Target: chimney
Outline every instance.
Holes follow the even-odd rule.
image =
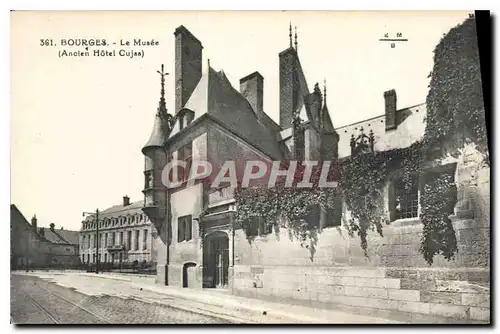
[[[263,92],[264,78],[260,73],[256,71],[246,76],[240,80],[240,90],[241,94],[245,97],[252,107],[257,116],[260,116],[263,112]]]
[[[174,31],[175,39],[175,113],[182,109],[196,87],[202,75],[202,45],[200,41],[183,26],[181,25]]]
[[[385,123],[386,131],[388,131],[396,128],[397,126],[396,121],[397,99],[396,91],[393,89],[388,91],[384,92],[385,106]]]
[[[123,206],[127,206],[130,205],[130,199],[127,195],[123,197]]]
[[[305,86],[301,88],[301,81],[300,76],[302,71],[299,59],[296,50],[291,47],[279,54],[279,108],[280,113],[279,118],[279,125],[284,129],[290,128],[294,114],[297,111],[299,103],[308,93],[307,89],[307,85],[304,81]]]
[[[55,225],[54,223],[50,223],[50,230],[53,231],[54,231]]]
[[[37,229],[37,220],[36,215],[34,215],[31,220],[31,223],[32,227],[36,233]]]

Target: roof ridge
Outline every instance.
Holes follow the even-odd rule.
[[[51,228],[51,232],[52,232],[56,235],[61,239],[67,243],[70,244],[68,241],[69,240],[67,240],[63,237],[57,232],[56,233],[55,229],[52,230]]]
[[[347,127],[368,121],[381,117],[385,116],[385,113],[377,116],[372,117],[362,120],[344,125],[341,126],[336,129],[341,129]],[[414,108],[418,106],[425,105],[426,103],[427,102],[423,102],[418,104],[406,107],[396,110],[396,112],[400,112],[406,110],[408,110]]]
[[[15,209],[19,214],[21,217],[25,225],[32,229],[37,237],[41,237],[38,232],[37,230],[33,229],[33,227],[26,218],[21,211],[15,204],[11,204],[11,209]]]

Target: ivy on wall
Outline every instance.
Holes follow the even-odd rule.
[[[429,86],[429,91],[426,99],[427,111],[427,118],[425,136],[425,142],[428,149],[445,144],[446,152],[456,156],[461,148],[468,143],[475,143],[477,149],[484,155],[486,163],[489,164],[486,128],[482,89],[479,54],[476,30],[476,25],[474,17],[470,17],[461,24],[450,30],[441,40],[434,50],[434,63]]]
[[[299,163],[297,167],[291,187],[286,187],[284,179],[278,179],[275,187],[271,188],[265,187],[243,188],[236,188],[235,196],[237,211],[234,218],[236,224],[246,230],[256,220],[262,220],[266,225],[273,224],[275,233],[279,233],[279,227],[286,227],[291,233],[290,237],[299,240],[302,246],[310,250],[312,259],[315,252],[315,245],[317,241],[318,226],[310,223],[306,217],[311,213],[311,209],[319,206],[324,208],[333,210],[337,204],[336,200],[339,195],[337,188],[319,188],[318,184],[321,173],[321,169],[314,169],[309,180],[314,186],[310,188],[300,188],[295,185],[303,180],[305,168]],[[336,172],[334,165],[330,170],[330,175]],[[251,242],[252,236],[247,236]],[[268,229],[269,225],[264,227]]]
[[[383,225],[389,221],[384,202],[384,187],[394,171],[400,170],[407,190],[411,189],[415,174],[421,174],[423,161],[431,158],[430,152],[435,152],[436,147],[447,148],[440,153],[450,153],[455,156],[466,143],[473,142],[489,163],[476,31],[474,18],[470,18],[447,33],[434,50],[434,65],[426,101],[427,107],[426,128],[423,140],[415,143],[408,148],[354,155],[343,161],[334,173],[339,183],[339,188],[288,188],[280,184],[273,188],[238,188],[235,193],[237,209],[234,222],[245,229],[253,219],[261,219],[269,224],[284,223],[303,244],[309,238],[312,257],[315,251],[314,246],[317,241],[318,228],[308,224],[305,218],[311,207],[318,206],[335,209],[335,198],[341,196],[352,215],[346,227],[351,235],[357,234],[365,254],[367,249],[367,232],[374,229],[383,236]],[[420,246],[420,251],[427,262],[432,265],[435,254],[441,254],[448,260],[452,259],[457,250],[456,236],[450,218],[457,200],[457,188],[451,175],[441,174],[428,180],[420,187],[421,219],[423,230]],[[303,170],[298,171],[295,182],[302,179]]]
[[[420,217],[423,224],[423,233],[421,239],[420,251],[423,255],[425,260],[431,265],[435,254],[441,254],[448,260],[452,259],[457,249],[457,245],[456,236],[449,215],[453,213],[455,205],[457,201],[457,188],[451,176],[447,174],[440,174],[425,184],[422,192],[421,209],[421,213]]]
[[[347,208],[352,214],[346,226],[351,236],[356,233],[360,238],[362,249],[367,252],[367,234],[368,230],[376,231],[383,237],[383,225],[388,222],[388,214],[385,209],[383,190],[392,171],[403,170],[402,178],[407,188],[411,189],[412,175],[418,171],[422,156],[421,143],[417,142],[408,148],[355,155],[347,159],[342,165],[342,173],[340,181],[340,188]]]

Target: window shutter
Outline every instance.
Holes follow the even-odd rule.
[[[183,219],[181,218],[179,219],[178,220],[178,242],[180,242],[184,240],[184,235],[183,237],[184,232]]]
[[[190,241],[192,237],[192,223],[191,216],[189,216],[185,218],[185,229],[186,227],[185,234],[185,240]]]

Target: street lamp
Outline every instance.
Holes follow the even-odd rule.
[[[95,215],[96,231],[96,266],[95,273],[98,274],[99,272],[99,227],[99,211],[97,208],[95,213],[91,212],[83,212],[83,216],[88,215]]]

